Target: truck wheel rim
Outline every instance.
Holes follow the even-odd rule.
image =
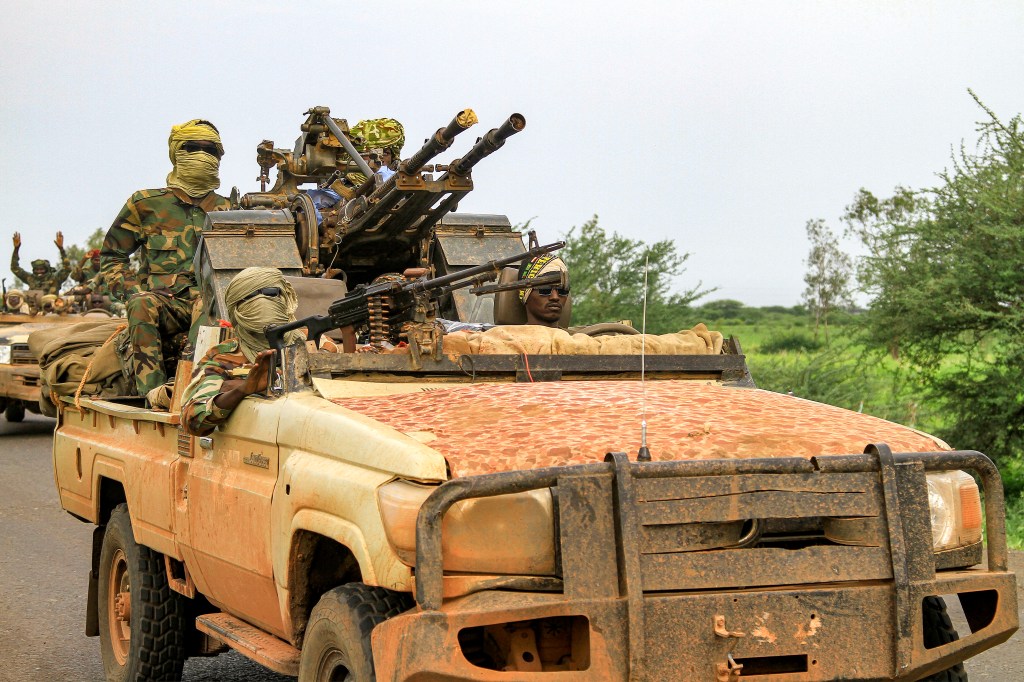
[[[114,554],[108,578],[108,588],[107,619],[112,652],[120,665],[126,665],[129,653],[131,630],[130,588],[127,558],[122,549],[117,549]]]
[[[336,649],[332,649],[323,653],[320,658],[315,679],[318,682],[350,682],[354,679],[347,667],[343,653]]]

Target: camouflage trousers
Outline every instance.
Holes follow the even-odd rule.
[[[126,311],[131,349],[130,368],[135,379],[138,394],[145,397],[150,390],[166,383],[165,352],[171,350],[172,339],[192,330],[194,302],[191,298],[175,297],[163,292],[141,292],[130,297],[126,304]]]

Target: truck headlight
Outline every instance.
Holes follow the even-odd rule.
[[[9,344],[0,344],[0,364],[10,364],[12,355],[12,346]]]
[[[550,490],[543,489],[519,493],[464,500],[453,505],[446,514],[442,526],[443,568],[448,571],[510,575],[554,575],[556,571],[553,505]],[[377,497],[388,542],[403,563],[412,567],[415,562],[415,536],[417,515],[424,501],[436,487],[399,480],[380,486]]]
[[[926,474],[933,543],[933,550],[938,551],[948,550],[966,546],[979,542],[982,536],[982,514],[979,490],[975,481],[967,472],[959,471],[934,472]]]

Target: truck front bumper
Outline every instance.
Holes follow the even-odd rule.
[[[38,403],[40,396],[40,372],[37,366],[28,366],[6,365],[0,367],[0,400],[25,402],[34,406]]]
[[[639,640],[640,655],[630,651],[628,606],[625,599],[567,600],[562,594],[487,591],[448,601],[437,611],[415,610],[384,622],[372,633],[377,680],[509,680],[511,673],[478,667],[468,660],[458,634],[467,628],[563,616],[584,616],[589,623],[589,664],[585,671],[515,672],[515,680],[723,680],[751,678],[776,682],[823,680],[914,680],[945,669],[1009,638],[1018,627],[1015,574],[969,570],[940,573],[935,580],[912,586],[909,638],[898,637],[892,584],[853,584],[806,586],[797,588],[646,595],[643,601],[644,636]],[[922,600],[931,595],[959,595],[973,631],[952,642],[929,649],[924,646]],[[911,643],[901,669],[899,646],[901,640]]]
[[[372,634],[378,680],[509,679],[509,673],[492,669],[510,666],[516,679],[711,680],[915,680],[946,669],[1009,638],[1018,626],[1016,579],[1008,569],[1001,479],[990,459],[974,451],[893,454],[885,444],[873,444],[862,455],[640,463],[613,452],[604,463],[467,477],[442,484],[421,506],[417,523],[416,595],[419,608],[381,624]],[[492,590],[445,600],[441,534],[443,514],[459,500],[518,492],[548,486],[556,497],[559,580],[542,588],[540,579],[524,577],[516,592]],[[986,568],[952,569],[978,563],[981,556],[938,557],[933,548],[926,471],[970,470],[981,479],[988,543]],[[572,650],[566,666],[531,651],[551,672],[524,672],[510,647],[505,662],[470,651],[474,628],[507,624],[506,629],[488,629],[490,639],[521,630],[523,621],[570,617]],[[804,522],[818,519],[864,519],[863,530],[838,542],[826,535],[786,534],[706,549],[690,547],[682,531],[710,523],[782,520]],[[953,642],[935,610],[937,596],[960,601],[971,631]],[[530,626],[541,633],[562,623],[541,621]],[[576,638],[577,629],[585,634],[585,649]]]

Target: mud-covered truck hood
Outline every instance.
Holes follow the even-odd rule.
[[[436,390],[377,396],[333,397],[331,401],[407,434],[416,434],[416,439],[442,454],[448,460],[453,477],[514,470],[602,461],[608,451],[635,453],[639,446],[642,404],[646,401],[649,447],[654,461],[693,459],[773,457],[860,453],[869,442],[886,442],[895,453],[947,450],[947,444],[924,433],[874,417],[766,390],[729,387],[701,382],[664,380],[647,382],[644,397],[639,382],[604,381],[485,384],[437,386]]]

